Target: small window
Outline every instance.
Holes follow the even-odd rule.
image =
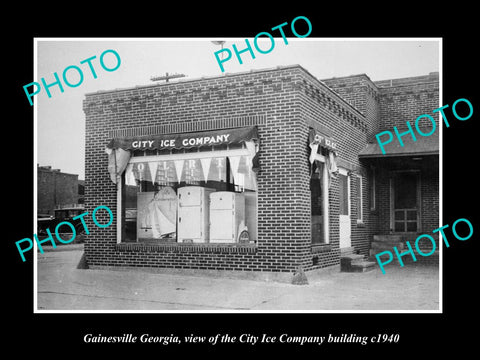
[[[375,195],[376,189],[376,172],[374,167],[373,166],[370,170],[368,185],[369,191],[368,191],[370,207],[371,211],[376,209],[376,193]]]
[[[364,219],[363,218],[363,178],[360,174],[355,177],[357,178],[356,201],[357,219],[357,223],[363,223]]]
[[[339,187],[340,215],[349,215],[348,196],[349,196],[348,191],[348,177],[347,175],[339,174],[339,180],[340,182]]]

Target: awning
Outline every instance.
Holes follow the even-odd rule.
[[[185,149],[196,148],[206,146],[214,146],[230,144],[240,144],[252,140],[258,140],[258,133],[256,127],[244,127],[246,128],[225,129],[205,132],[155,135],[113,139],[108,143],[107,148],[114,149],[120,148],[126,150],[153,150],[176,149]]]
[[[381,158],[388,157],[409,156],[432,155],[439,155],[439,135],[437,131],[428,137],[419,136],[421,135],[416,136],[416,140],[415,142],[411,136],[402,136],[403,148],[396,137],[393,138],[392,142],[383,145],[385,153],[384,155],[378,142],[371,143],[367,144],[365,148],[360,151],[359,158]]]
[[[126,168],[131,156],[131,151],[136,150],[188,149],[206,146],[213,146],[237,144],[244,144],[250,155],[250,168],[255,172],[259,171],[258,153],[259,149],[258,133],[256,127],[244,127],[246,128],[225,129],[206,132],[171,134],[144,136],[112,139],[107,145],[106,152],[109,156],[108,163],[108,168],[112,182],[117,183]],[[241,158],[228,157],[233,165],[232,171],[236,172]],[[177,160],[176,168],[178,173],[180,161],[183,169],[184,160]],[[147,163],[151,167],[157,167],[158,163]],[[204,160],[203,168],[206,169],[206,160]],[[151,169],[151,173],[157,173]],[[156,181],[152,176],[152,182]]]
[[[313,166],[314,162],[318,160],[318,148],[321,147],[327,149],[327,156],[324,157],[325,161],[325,165],[328,171],[329,178],[328,180],[329,188],[331,183],[331,179],[335,177],[338,171],[338,168],[336,164],[337,149],[337,145],[334,139],[313,128],[310,128],[309,137],[309,145],[311,149],[309,160],[312,166],[311,170],[313,171]],[[319,164],[318,168],[324,166]]]
[[[333,138],[330,137],[324,134],[313,128],[310,128],[309,137],[309,143],[311,147],[316,145],[317,147],[319,146],[327,148],[329,150],[336,151],[337,149],[337,145]]]

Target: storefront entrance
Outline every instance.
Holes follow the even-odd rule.
[[[351,247],[351,227],[350,206],[351,202],[350,181],[350,176],[346,170],[339,168],[339,199],[340,205],[339,226],[340,248],[346,248]]]

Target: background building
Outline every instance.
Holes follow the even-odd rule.
[[[78,203],[79,195],[79,184],[78,175],[61,172],[60,169],[52,169],[51,166],[41,166],[37,165],[37,213],[53,215],[55,207],[76,204]]]

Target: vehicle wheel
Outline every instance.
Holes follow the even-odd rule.
[[[76,229],[76,237],[74,242],[77,243],[84,243],[85,234],[85,230],[83,226],[77,226]]]
[[[78,226],[74,229],[76,230],[76,234],[79,235],[85,235],[85,228],[82,226]]]

